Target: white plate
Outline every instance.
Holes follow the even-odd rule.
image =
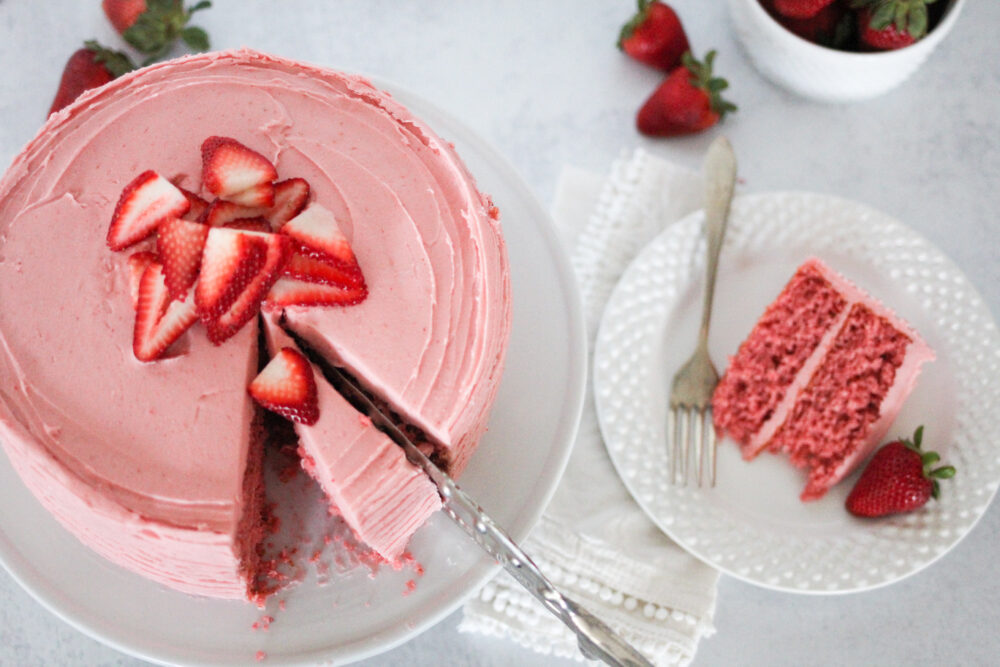
[[[0,456],[0,559],[12,575],[46,607],[82,631],[121,650],[155,662],[222,665],[253,664],[257,650],[265,650],[269,664],[311,664],[321,660],[352,661],[384,651],[412,637],[452,612],[497,570],[497,566],[440,513],[414,536],[410,549],[425,571],[421,578],[408,569],[396,573],[386,566],[372,579],[365,567],[356,567],[323,585],[308,581],[274,598],[266,612],[276,617],[267,632],[250,629],[265,613],[251,604],[196,598],[169,590],[108,563],[82,545],[50,517],[23,486],[5,456]],[[461,485],[517,539],[523,539],[547,503],[563,471],[577,426],[585,387],[585,338],[575,281],[548,216],[506,161],[464,126],[420,98],[392,86],[383,86],[449,141],[453,141],[483,190],[491,194],[500,209],[510,258],[513,299],[513,326],[506,369],[486,436],[462,478]],[[285,599],[287,609],[275,612],[276,598]],[[405,595],[410,578],[418,581],[414,592]]]
[[[700,212],[672,225],[642,251],[623,276],[606,306],[595,349],[594,387],[602,431],[616,469],[638,503],[666,533],[699,559],[733,576],[768,588],[807,593],[843,593],[889,584],[922,569],[951,549],[977,523],[997,489],[1000,470],[996,436],[1000,429],[1000,336],[987,308],[959,269],[931,244],[895,220],[860,204],[822,195],[790,193],[737,197],[722,251],[709,350],[720,369],[801,262],[813,253],[879,298],[917,328],[937,353],[937,360],[927,366],[889,435],[910,435],[918,424],[925,424],[924,444],[959,469],[956,478],[942,483],[942,498],[915,513],[876,520],[853,519],[843,504],[857,471],[819,500],[805,504],[798,499],[806,477],[783,456],[763,455],[749,463],[742,460],[733,441],[718,444],[718,487],[704,490],[670,485],[664,431],[670,379],[694,348],[703,285],[704,257]]]

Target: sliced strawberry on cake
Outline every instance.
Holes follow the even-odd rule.
[[[329,285],[283,277],[276,282],[268,294],[266,302],[269,307],[273,308],[289,306],[346,306],[355,305],[364,301],[367,295],[367,288],[363,285],[351,286]]]
[[[141,361],[152,361],[157,359],[198,319],[194,299],[172,300],[166,285],[163,266],[154,260],[145,270],[140,281],[133,339],[133,351],[136,358]]]
[[[139,175],[125,187],[116,206],[107,235],[107,244],[112,250],[119,251],[143,240],[152,234],[160,223],[169,218],[183,216],[190,209],[190,203],[184,193],[168,180],[151,169]]]
[[[202,145],[202,179],[204,188],[217,197],[244,206],[269,208],[275,204],[275,192],[274,183],[278,176],[274,165],[264,156],[232,138],[213,136],[205,140]]]
[[[202,219],[204,223],[210,226],[223,226],[235,220],[266,216],[270,210],[265,207],[251,207],[220,199],[216,199],[209,204]]]
[[[291,178],[275,184],[274,197],[274,205],[265,216],[270,222],[275,231],[279,230],[283,225],[303,211],[307,204],[310,196],[310,186],[303,178]]]
[[[298,252],[338,267],[347,274],[356,275],[363,285],[363,279],[361,270],[353,251],[346,237],[340,228],[333,213],[317,203],[313,203],[281,228],[281,232],[293,238],[299,245]]]
[[[336,264],[325,262],[303,254],[294,253],[284,269],[284,275],[293,279],[306,282],[347,288],[364,287],[364,279],[360,271],[346,270]]]
[[[195,299],[199,315],[203,321],[208,322],[217,318],[228,310],[263,267],[267,256],[267,244],[265,240],[249,233],[223,228],[214,227],[209,230],[202,257],[200,274],[195,290]]]
[[[179,184],[182,179],[179,176],[172,181],[178,188],[188,201],[190,206],[188,212],[184,215],[185,219],[196,221],[200,220],[207,210],[209,203],[197,194],[184,188]]]
[[[162,261],[165,280],[171,298],[183,300],[198,278],[204,248],[210,228],[203,224],[178,218],[171,218],[160,224],[157,235],[157,251]]]
[[[216,318],[204,320],[208,337],[214,344],[220,344],[232,336],[260,312],[262,302],[272,287],[282,274],[284,267],[292,253],[292,240],[282,235],[268,233],[248,232],[263,241],[266,247],[265,259],[261,267],[228,309]]]
[[[261,216],[253,217],[239,218],[226,223],[222,226],[226,228],[252,232],[257,233],[264,233],[269,234],[273,231],[270,222],[265,218]]]
[[[284,347],[277,352],[266,366],[249,385],[248,392],[261,406],[294,422],[309,425],[316,423],[319,417],[317,398],[317,389],[312,367],[308,360],[297,350],[291,347]]]
[[[140,251],[131,255],[128,260],[130,293],[132,306],[135,310],[138,306],[141,280],[146,269],[150,264],[157,261],[157,255],[149,251]]]

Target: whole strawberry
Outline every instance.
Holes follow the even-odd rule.
[[[119,34],[123,33],[134,24],[140,15],[147,10],[146,0],[102,0],[102,7],[108,19]]]
[[[957,470],[952,466],[942,466],[932,470],[931,466],[940,460],[939,454],[932,451],[925,452],[920,449],[923,426],[916,428],[913,440],[898,440],[885,445],[876,452],[846,499],[846,508],[851,514],[861,517],[878,517],[896,513],[908,512],[922,507],[931,497],[939,498],[939,480],[953,477]]]
[[[680,65],[683,54],[690,50],[689,42],[680,20],[675,11],[669,6],[659,1],[639,0],[637,13],[622,27],[617,46],[634,59],[667,72]]]
[[[642,106],[637,115],[636,124],[641,133],[652,136],[673,136],[700,132],[717,123],[725,114],[737,110],[736,106],[722,99],[720,93],[729,86],[724,79],[712,77],[712,70],[715,51],[710,51],[702,64],[688,52],[684,54],[681,66],[673,70]]]
[[[864,47],[876,50],[893,50],[909,46],[923,37],[928,31],[929,20],[927,6],[937,0],[852,0],[851,5],[858,10],[858,20],[859,40]]]
[[[834,2],[826,6],[814,15],[808,18],[789,18],[778,13],[774,8],[774,3],[770,0],[761,3],[772,17],[792,33],[808,41],[825,46],[836,48],[845,48],[854,32],[853,21],[853,14],[848,11],[847,7],[839,2]]]
[[[795,19],[806,19],[814,17],[822,10],[828,6],[833,4],[834,0],[773,0],[772,6],[777,13],[785,17]]]
[[[209,46],[208,34],[201,28],[187,25],[193,13],[211,7],[211,2],[204,0],[188,8],[184,7],[183,0],[102,0],[102,7],[110,22],[129,44],[149,57],[146,64],[154,61],[167,53],[179,38],[196,51],[208,50]]]
[[[86,41],[84,47],[73,53],[65,65],[58,89],[48,114],[56,112],[69,104],[85,91],[105,84],[123,74],[134,69],[134,65],[126,55],[119,52],[112,51],[102,46],[95,41]]]

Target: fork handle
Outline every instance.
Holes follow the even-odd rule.
[[[704,164],[705,186],[704,215],[704,227],[707,247],[706,278],[701,324],[699,334],[698,345],[707,348],[708,333],[711,315],[718,261],[724,236],[736,178],[736,159],[730,143],[724,136],[719,136],[709,147]]]

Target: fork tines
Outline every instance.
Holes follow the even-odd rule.
[[[667,435],[670,444],[670,483],[688,485],[688,472],[691,465],[696,466],[697,483],[700,488],[703,484],[704,468],[708,467],[708,485],[714,488],[716,479],[716,436],[713,424],[711,407],[700,408],[693,406],[676,405],[668,410]]]

